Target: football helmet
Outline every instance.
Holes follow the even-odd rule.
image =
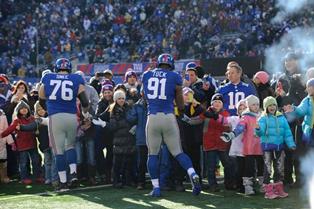
[[[158,59],[157,60],[157,67],[158,67],[162,64],[168,65],[171,69],[174,69],[175,65],[174,67],[174,61],[173,57],[169,54],[164,53],[164,54],[159,55]]]
[[[71,73],[72,69],[72,65],[69,59],[64,58],[61,58],[57,59],[57,60],[55,64],[55,72],[66,71],[69,73]]]

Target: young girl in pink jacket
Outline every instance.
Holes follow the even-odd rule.
[[[253,182],[256,170],[257,167],[257,175],[260,185],[264,184],[263,183],[263,171],[264,167],[263,154],[261,146],[260,138],[255,134],[255,129],[257,126],[257,118],[259,114],[259,98],[253,95],[251,95],[246,98],[247,110],[242,113],[242,116],[240,121],[234,130],[230,133],[224,132],[220,139],[225,141],[229,141],[233,139],[237,136],[243,133],[243,149],[242,153],[244,157],[244,164],[243,183],[245,190],[245,195],[251,195],[255,194],[253,187]]]
[[[0,183],[9,183],[10,180],[7,175],[7,153],[6,144],[10,144],[11,145],[13,150],[15,150],[15,144],[13,139],[11,135],[8,135],[8,136],[1,138],[0,139]],[[7,119],[5,114],[0,108],[0,133],[4,131],[8,126],[8,124]]]

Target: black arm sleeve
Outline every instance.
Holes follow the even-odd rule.
[[[20,131],[33,131],[37,130],[38,125],[36,121],[34,121],[26,125],[20,125]]]
[[[42,108],[46,111],[47,110],[46,103],[46,99],[39,98],[39,103]]]
[[[83,108],[87,108],[89,105],[89,101],[85,93],[85,91],[81,92],[78,96],[78,97]]]

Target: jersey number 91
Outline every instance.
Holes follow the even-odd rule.
[[[148,79],[148,84],[147,89],[151,92],[147,94],[148,99],[155,99],[157,98],[162,100],[166,100],[167,98],[167,96],[165,94],[166,82],[166,78],[159,79],[155,77],[153,77]]]

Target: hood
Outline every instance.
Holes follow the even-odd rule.
[[[25,108],[29,109],[28,110],[27,118],[28,117],[30,116],[30,108],[28,104],[22,100],[17,104],[18,105],[14,108],[16,109],[14,111],[19,118],[20,114],[19,113],[20,109]]]
[[[241,116],[248,115],[249,116],[258,117],[258,114],[256,113],[251,112],[248,108],[247,109],[243,111]]]

